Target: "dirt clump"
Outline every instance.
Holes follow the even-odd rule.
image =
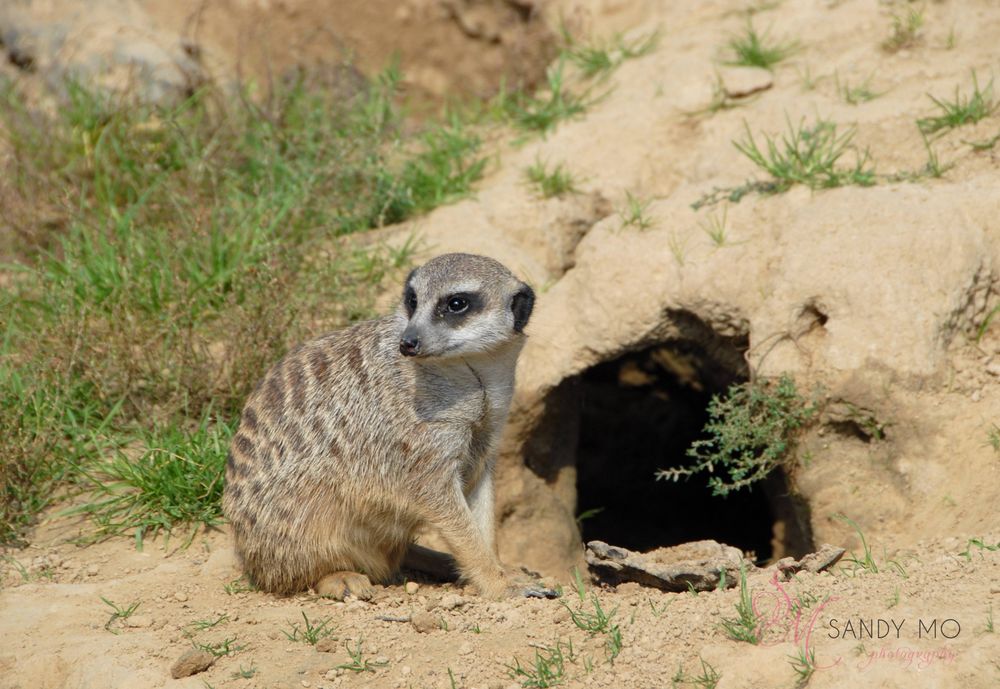
[[[192,649],[183,653],[170,668],[170,674],[175,679],[179,679],[203,672],[209,669],[215,663],[215,657],[212,653],[199,649]]]

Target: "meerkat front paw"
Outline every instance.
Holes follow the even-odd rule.
[[[374,588],[367,576],[353,571],[339,571],[325,575],[314,586],[317,595],[341,601],[349,594],[363,600],[369,600],[373,596]]]

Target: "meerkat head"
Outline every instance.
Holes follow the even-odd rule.
[[[400,339],[400,351],[404,356],[427,357],[448,357],[487,352],[513,340],[520,339],[533,309],[534,291],[497,261],[483,256],[456,253],[439,256],[411,272],[405,284],[401,310],[407,321]]]

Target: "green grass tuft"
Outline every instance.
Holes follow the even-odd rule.
[[[562,164],[558,164],[550,171],[546,163],[540,160],[537,161],[526,169],[525,174],[529,182],[536,186],[543,198],[553,198],[577,191],[576,184],[573,176]]]
[[[716,248],[721,248],[725,246],[728,240],[727,233],[728,207],[723,207],[721,215],[712,213],[704,220],[699,222],[699,226],[712,242]]]
[[[582,608],[583,599],[581,595],[581,607],[575,611],[564,600],[562,604],[570,614],[572,620],[577,627],[592,635],[602,634],[606,636],[605,645],[608,662],[613,663],[622,650],[622,639],[620,626],[614,623],[614,617],[617,611],[617,607],[609,612],[605,611],[601,605],[597,595],[592,593],[590,599],[592,612]]]
[[[128,619],[138,608],[142,604],[139,602],[134,602],[126,607],[121,606],[101,596],[101,600],[112,610],[109,617],[104,626],[104,629],[114,634],[120,633],[111,626],[117,621]]]
[[[617,34],[608,41],[601,41],[585,44],[574,39],[565,29],[562,33],[566,45],[563,55],[586,77],[592,77],[613,71],[625,61],[647,55],[655,49],[659,42],[660,36],[658,31],[639,37],[632,41],[626,41],[621,34]]]
[[[748,23],[743,34],[734,36],[728,41],[727,46],[731,54],[727,63],[731,65],[759,67],[769,70],[795,53],[799,51],[799,45],[795,42],[772,41],[767,31],[759,34],[752,23]]]
[[[648,215],[648,209],[652,202],[651,200],[644,200],[627,190],[625,204],[619,211],[619,217],[621,221],[621,229],[628,227],[634,228],[640,231],[644,231],[652,227],[655,223],[654,219]]]
[[[921,118],[917,120],[918,127],[923,134],[927,135],[969,124],[974,124],[994,113],[1000,105],[993,97],[993,79],[985,87],[981,89],[976,75],[973,71],[973,90],[970,96],[964,97],[956,86],[955,96],[953,100],[939,99],[929,95],[929,97],[938,108],[939,114],[929,117]]]
[[[241,663],[239,670],[235,671],[230,676],[235,679],[249,679],[255,676],[258,670],[258,668],[251,663],[250,668],[244,668]]]
[[[210,653],[217,658],[231,655],[245,649],[244,645],[234,643],[238,640],[236,636],[228,637],[221,641],[213,643],[202,643],[192,642],[194,648]]]
[[[995,452],[1000,453],[1000,427],[995,423],[993,423],[987,433],[987,440],[989,445]]]
[[[747,124],[745,140],[733,142],[737,149],[771,176],[770,191],[775,192],[785,191],[795,184],[801,184],[814,189],[830,188],[853,185],[870,186],[876,184],[876,175],[869,163],[868,152],[860,153],[850,145],[855,133],[852,128],[838,135],[836,124],[826,120],[819,120],[808,128],[803,121],[797,127],[788,122],[788,132],[778,139],[765,135],[765,148],[760,148]],[[838,165],[845,154],[853,150],[857,156],[852,167],[842,167]]]
[[[689,674],[684,671],[683,666],[679,666],[676,672],[672,678],[672,685],[675,687],[679,684],[693,685],[705,689],[715,689],[721,678],[721,674],[710,663],[699,657],[701,668],[701,673],[697,675]]]
[[[884,556],[885,565],[880,566],[873,556],[872,551],[862,530],[856,522],[843,514],[833,515],[854,529],[862,543],[863,556],[859,556],[852,552],[845,560],[852,568],[852,572],[865,571],[875,574],[887,568],[894,569],[900,576],[906,577],[906,569],[897,561]]]
[[[139,440],[143,447],[137,451],[116,447],[110,457],[80,468],[84,486],[93,495],[86,503],[67,512],[90,515],[97,528],[94,538],[132,533],[140,550],[145,538],[171,531],[175,524],[199,524],[209,528],[222,522],[221,503],[224,467],[228,448],[234,429],[225,422],[204,420],[193,432],[171,427],[155,430]]]
[[[337,669],[342,669],[356,673],[369,672],[374,672],[377,668],[386,666],[388,663],[384,661],[378,661],[364,658],[362,648],[362,641],[358,639],[352,649],[349,642],[345,642],[345,647],[351,662],[337,665]]]
[[[574,662],[575,656],[571,641],[564,642],[558,641],[553,645],[540,649],[536,648],[534,657],[530,664],[522,665],[519,659],[515,657],[513,664],[507,665],[508,676],[512,679],[520,682],[522,687],[533,689],[543,689],[560,685],[564,682],[567,661]]]
[[[552,131],[562,121],[580,116],[594,102],[589,89],[580,94],[574,92],[567,84],[565,70],[567,59],[564,55],[547,70],[546,85],[538,93],[531,95],[519,91],[509,92],[502,90],[494,100],[494,113],[501,119],[526,132],[545,135]]]
[[[904,49],[915,47],[921,40],[920,30],[924,24],[924,15],[922,9],[909,7],[904,11],[892,14],[891,35],[881,44],[884,51],[894,53]]]
[[[334,629],[331,625],[331,617],[326,617],[318,621],[311,621],[303,610],[301,612],[304,624],[301,628],[297,622],[289,622],[290,631],[282,631],[290,641],[301,641],[314,646],[321,639],[332,636]]]
[[[848,82],[841,82],[838,75],[835,72],[835,82],[837,91],[845,102],[851,105],[857,105],[872,101],[885,93],[874,91],[871,87],[871,82],[874,75],[869,75],[865,80],[858,84],[854,85]]]
[[[995,544],[986,542],[983,538],[969,538],[965,550],[959,553],[960,556],[965,557],[967,561],[971,561],[973,549],[974,547],[982,559],[984,552],[996,552],[1000,551],[1000,541]]]
[[[735,618],[722,618],[720,625],[729,638],[756,645],[760,640],[760,617],[754,609],[752,597],[747,581],[745,567],[741,564],[740,571],[740,597],[735,606],[737,614]]]
[[[774,469],[790,462],[797,434],[818,415],[818,405],[799,394],[791,377],[783,375],[777,381],[751,382],[732,385],[725,396],[715,395],[708,404],[709,419],[704,428],[706,438],[694,441],[686,453],[694,464],[657,471],[657,478],[677,481],[705,471],[710,474],[708,484],[714,495],[723,496],[752,484],[764,478]]]
[[[806,686],[816,670],[816,663],[815,652],[812,648],[807,652],[804,646],[799,648],[798,654],[794,656],[789,656],[789,661],[798,677],[796,686],[800,688]]]

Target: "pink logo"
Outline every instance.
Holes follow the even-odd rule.
[[[778,572],[775,571],[770,582],[775,591],[757,591],[752,598],[753,611],[758,619],[757,633],[760,645],[769,646],[792,641],[801,648],[806,657],[815,659],[815,652],[812,637],[820,615],[826,606],[837,599],[832,597],[824,600],[815,607],[807,617],[807,606],[794,602],[784,587],[778,580]],[[827,669],[838,665],[842,660],[840,656],[826,665],[814,660],[813,669]]]

